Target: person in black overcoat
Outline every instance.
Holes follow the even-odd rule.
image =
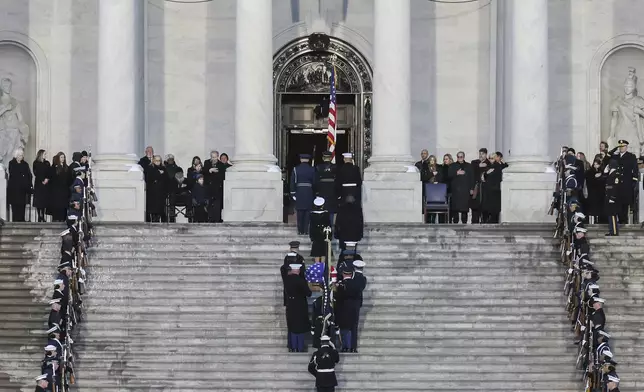
[[[451,196],[451,186],[449,176],[449,166],[454,162],[451,154],[445,154],[443,158],[443,163],[440,165],[438,165],[438,169],[439,177],[440,178],[439,182],[447,185],[447,194]],[[438,223],[448,223],[446,215],[442,214],[438,216]]]
[[[501,193],[502,171],[508,166],[503,160],[501,152],[497,152],[494,156],[494,162],[490,163],[487,170],[482,173],[481,189],[482,193],[481,201],[482,223],[487,223],[492,224],[499,223],[501,208]]]
[[[618,140],[618,148],[611,150],[613,158],[617,160],[621,181],[619,203],[620,203],[619,224],[627,224],[629,208],[633,206],[635,199],[635,192],[639,189],[635,186],[638,184],[639,172],[637,161],[637,157],[632,153],[628,151],[629,142],[625,140]]]
[[[586,200],[586,211],[583,212],[588,216],[595,217],[595,223],[602,223],[606,221],[606,218],[604,212],[604,206],[606,178],[603,172],[604,168],[602,158],[596,158],[591,166],[591,167],[585,174],[588,196]]]
[[[342,353],[356,350],[352,345],[352,330],[355,328],[359,318],[361,287],[359,282],[352,279],[353,273],[353,265],[346,268],[343,272],[343,280],[337,285],[337,289],[335,294],[336,304],[336,320],[339,327],[342,341]]]
[[[319,262],[326,256],[327,252],[326,234],[324,229],[330,226],[329,212],[325,208],[325,199],[321,197],[316,197],[313,202],[314,208],[311,213],[310,222],[309,235],[311,242],[311,252],[310,256],[313,257],[315,262]]]
[[[199,223],[203,223],[208,222],[208,208],[210,201],[210,197],[209,195],[210,189],[204,185],[204,177],[200,175],[197,175],[197,180],[193,187],[191,192],[192,198],[192,202],[194,222]]]
[[[56,222],[64,222],[66,218],[66,213],[70,197],[69,168],[66,162],[66,157],[64,153],[60,152],[53,158],[49,183],[51,196],[49,208],[51,209],[52,220]]]
[[[42,149],[38,151],[36,158],[33,163],[34,186],[33,205],[37,210],[38,222],[45,222],[46,220],[45,216],[48,212],[50,194],[49,187],[49,180],[51,173],[51,164],[46,158],[46,151]]]
[[[310,330],[310,321],[308,315],[308,304],[307,300],[312,294],[306,279],[300,276],[301,265],[297,264],[291,264],[289,273],[284,280],[284,285],[287,297],[286,307],[287,325],[290,343],[290,351],[301,352],[305,352],[305,344],[304,340],[306,335]]]
[[[193,157],[191,167],[187,170],[186,175],[186,182],[189,190],[191,190],[193,185],[196,181],[198,174],[203,174],[203,165],[199,156]]]
[[[471,220],[473,224],[481,223],[485,223],[486,219],[482,219],[482,199],[483,195],[482,186],[482,177],[492,163],[487,157],[488,151],[485,147],[484,148],[479,149],[479,158],[471,162],[474,184],[473,193],[470,202],[470,207],[472,211],[472,218]]]
[[[8,167],[9,177],[7,187],[7,203],[11,206],[12,214],[12,220],[15,222],[25,222],[25,209],[27,204],[30,204],[30,196],[32,193],[32,175],[28,163],[24,161],[24,154],[23,150],[16,150],[14,157],[9,163]]]
[[[325,208],[329,213],[330,225],[333,227],[334,217],[337,212],[337,198],[335,185],[335,181],[337,170],[337,166],[331,162],[332,160],[332,153],[326,150],[323,154],[323,163],[316,166],[316,180],[314,186],[315,195],[324,198],[325,202]]]
[[[166,200],[168,179],[165,173],[165,169],[162,165],[161,156],[155,155],[152,161],[152,165],[148,166],[146,176],[145,174],[146,188],[146,213],[150,216],[151,222],[161,222],[166,214]]]
[[[608,236],[619,236],[619,225],[625,224],[618,220],[618,216],[621,211],[621,200],[624,196],[622,192],[622,188],[623,176],[618,169],[619,165],[617,159],[610,159],[608,166],[605,188],[605,213],[608,219],[609,225],[609,229]]]
[[[458,152],[457,157],[457,161],[453,163],[449,166],[448,175],[450,183],[451,193],[451,203],[450,208],[452,212],[452,223],[459,223],[459,217],[461,223],[467,223],[470,199],[473,193],[474,183],[474,178],[471,165],[464,160],[465,156],[464,152]]]
[[[210,153],[211,159],[204,161],[203,170],[205,185],[209,194],[209,210],[208,208],[209,221],[214,223],[221,222],[221,206],[223,202],[224,171],[220,171],[221,164],[218,151],[213,151]]]

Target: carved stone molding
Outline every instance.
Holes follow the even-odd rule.
[[[47,57],[43,49],[32,39],[26,35],[18,32],[10,31],[0,31],[0,45],[12,45],[17,46],[25,50],[32,58],[36,66],[37,77],[36,84],[36,111],[34,124],[36,124],[35,134],[36,142],[36,149],[44,149],[49,151],[51,146],[51,130],[50,125],[51,121],[50,82],[50,68]]]
[[[312,49],[306,37],[293,42],[279,52],[274,58],[273,75],[275,92],[318,92],[318,79],[323,80],[323,69],[334,63],[338,76],[338,92],[364,93],[372,91],[372,83],[371,70],[365,59],[357,52],[347,44],[330,36],[327,50],[321,51]],[[311,73],[313,81],[310,85],[311,90],[304,90],[302,85],[308,78]]]

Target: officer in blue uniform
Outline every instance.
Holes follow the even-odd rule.
[[[297,215],[297,228],[299,236],[308,234],[310,212],[312,208],[314,196],[313,187],[315,180],[315,169],[308,164],[312,156],[308,154],[300,154],[300,164],[294,168],[290,183],[290,190],[291,196],[295,202],[295,206]]]

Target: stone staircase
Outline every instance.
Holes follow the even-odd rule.
[[[0,327],[2,334],[0,341],[0,392],[33,391],[35,386],[34,378],[40,373],[40,363],[44,353],[43,349],[47,342],[45,333],[48,314],[47,302],[52,295],[55,269],[59,262],[60,242],[59,234],[63,229],[60,224],[8,224],[0,230]]]
[[[360,354],[343,354],[338,368],[339,391],[545,391],[570,392],[582,390],[579,375],[574,369],[576,347],[572,343],[564,309],[563,272],[551,234],[551,225],[507,226],[479,226],[371,225],[360,249],[367,263],[366,274],[369,280],[361,320]],[[91,251],[90,286],[84,302],[87,314],[75,346],[78,392],[217,391],[313,391],[314,379],[305,371],[310,354],[288,353],[285,346],[285,320],[278,269],[295,228],[279,225],[102,225],[97,228],[98,246]],[[57,226],[10,225],[1,232],[0,278],[4,283],[0,296],[11,337],[0,344],[0,391],[16,391],[16,385],[32,387],[40,358],[47,308],[43,304],[57,260],[59,242]],[[593,259],[602,272],[602,295],[608,299],[606,310],[623,391],[643,391],[644,359],[644,321],[644,237],[634,230],[623,230],[624,237],[605,239],[598,229],[591,233]],[[308,242],[304,237],[302,253],[307,254]]]

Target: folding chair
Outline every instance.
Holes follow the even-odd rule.
[[[428,214],[437,214],[435,215],[444,214],[446,217],[446,222],[449,222],[450,217],[449,212],[450,208],[449,197],[447,193],[447,184],[440,183],[434,184],[430,183],[425,185],[425,198],[424,202],[425,212],[425,219]]]

